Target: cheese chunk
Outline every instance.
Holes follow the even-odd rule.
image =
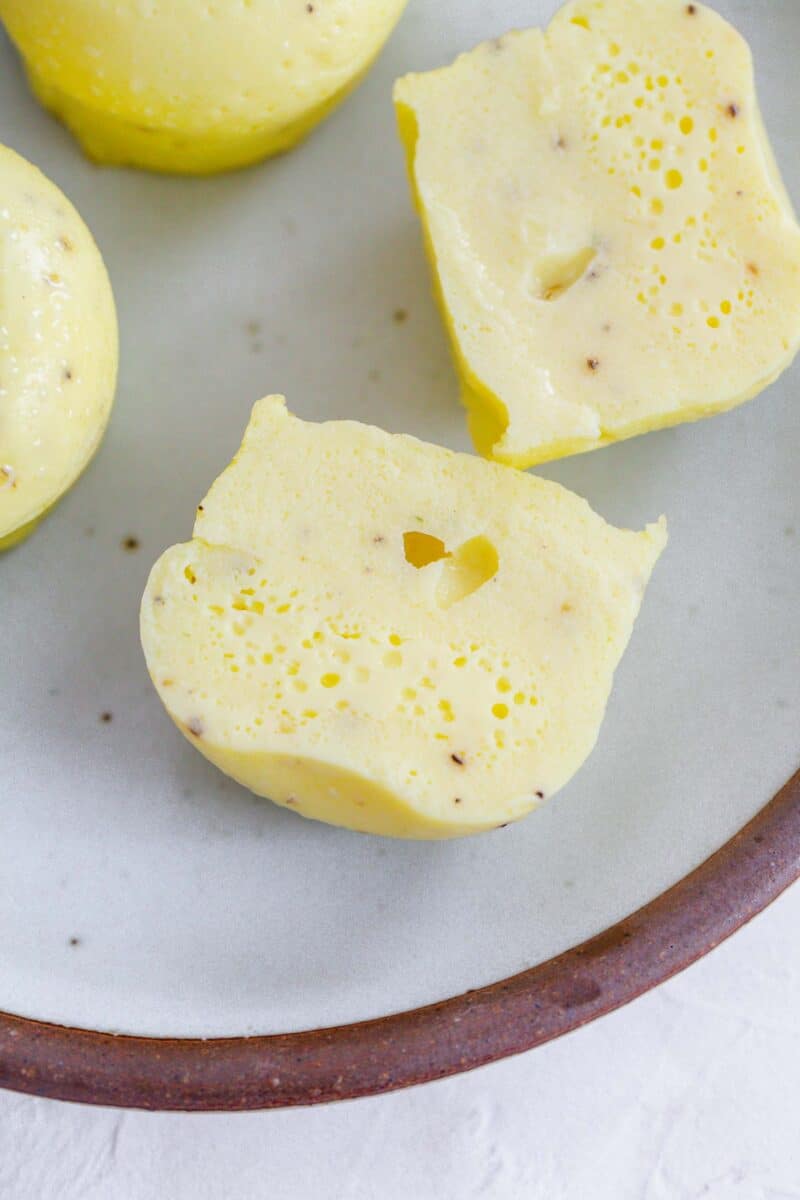
[[[0,549],[6,549],[25,537],[82,472],[99,445],[111,411],[117,370],[117,327],[113,297],[102,259],[88,229],[65,196],[32,165],[7,148],[0,147],[0,246],[2,250],[2,319],[0,323]]]
[[[648,577],[667,539],[663,522],[639,534],[610,527],[581,499],[556,484],[357,423],[306,424],[288,414],[281,397],[258,403],[240,451],[198,509],[193,541],[167,550],[152,570],[142,602],[141,633],[148,669],[167,711],[191,742],[216,765],[250,789],[301,814],[348,828],[391,836],[437,838],[477,832],[519,818],[567,782],[594,746],[618,661],[629,639]]]
[[[24,57],[34,92],[72,130],[90,157],[103,163],[119,163],[168,172],[205,173],[232,169],[285,150],[302,138],[341,100],[367,70],[401,14],[407,0],[214,0],[213,4],[183,0],[0,0],[0,16]]]
[[[750,52],[742,37],[708,7],[680,0],[576,0],[558,14],[547,31],[513,32],[464,55],[448,68],[399,80],[394,93],[417,201],[478,449],[501,462],[524,467],[728,409],[756,395],[787,367],[800,345],[800,233],[759,116]]]

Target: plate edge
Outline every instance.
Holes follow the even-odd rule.
[[[238,1111],[290,1107],[375,1095],[453,1075],[540,1046],[621,1007],[692,965],[762,911],[800,876],[800,770],[742,830],[691,873],[651,902],[588,941],[519,974],[432,1005],[348,1025],[284,1034],[234,1038],[165,1039],[103,1033],[41,1022],[0,1012],[0,1087],[43,1097],[117,1107],[169,1111]]]

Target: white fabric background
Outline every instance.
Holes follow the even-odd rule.
[[[800,890],[798,886],[737,936],[687,973],[631,1006],[548,1047],[459,1078],[376,1099],[287,1112],[220,1115],[153,1114],[91,1109],[0,1093],[0,1199],[9,1200],[410,1200],[798,1200],[800,1191]]]

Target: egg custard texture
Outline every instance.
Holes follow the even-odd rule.
[[[334,107],[366,71],[399,18],[407,0],[216,0],[213,4],[191,0],[0,0],[0,15],[25,59],[32,87],[43,104],[67,124],[90,157],[103,163],[126,164],[168,172],[207,173],[240,167],[291,147]]]
[[[101,256],[87,227],[64,195],[34,166],[9,149],[0,146],[0,265],[2,317],[0,324],[0,550],[7,549],[27,536],[85,468],[101,441],[111,410],[115,391],[118,351],[116,313],[110,284]]]
[[[788,366],[800,345],[800,232],[759,115],[750,50],[741,36],[709,7],[680,0],[575,0],[559,12],[547,31],[516,32],[480,46],[444,69],[401,79],[394,91],[400,126],[443,312],[453,343],[474,441],[481,452],[510,465],[524,467],[725,410],[754,397]]]
[[[628,642],[648,578],[667,538],[663,521],[638,534],[609,526],[576,495],[551,482],[353,422],[305,423],[289,414],[281,397],[257,403],[241,449],[199,507],[192,541],[168,549],[152,569],[141,607],[141,635],[149,672],[164,705],[185,736],[217,766],[251,790],[308,817],[362,831],[398,837],[441,838],[473,833],[520,818],[564,785],[594,747],[618,662]]]

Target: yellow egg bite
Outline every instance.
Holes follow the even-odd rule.
[[[445,69],[401,79],[394,91],[400,126],[440,299],[455,351],[474,440],[481,453],[522,468],[730,408],[756,395],[788,366],[800,345],[800,233],[759,115],[750,51],[741,36],[708,6],[676,0],[576,0],[560,11],[547,31],[514,32],[480,46]]]
[[[289,414],[280,396],[256,404],[242,447],[198,509],[193,540],[167,550],[152,569],[141,607],[141,635],[148,668],[161,700],[182,732],[212,762],[248,788],[306,817],[376,834],[413,838],[445,838],[478,832],[520,818],[568,782],[595,744],[618,662],[628,642],[648,579],[667,538],[663,521],[639,534],[610,527],[580,498],[554,483],[354,422],[305,423]]]
[[[65,122],[91,158],[103,163],[126,164],[167,172],[208,173],[240,167],[289,148],[309,132],[359,80],[381,48],[404,8],[406,0],[217,0],[213,4],[193,0],[0,0],[0,14],[25,60],[33,89],[43,104]]]
[[[116,313],[111,288],[101,256],[88,229],[66,197],[31,164],[7,148],[0,147],[0,237],[3,311],[0,326],[0,551],[25,538],[83,471],[99,445],[111,411],[115,388],[118,353]]]

